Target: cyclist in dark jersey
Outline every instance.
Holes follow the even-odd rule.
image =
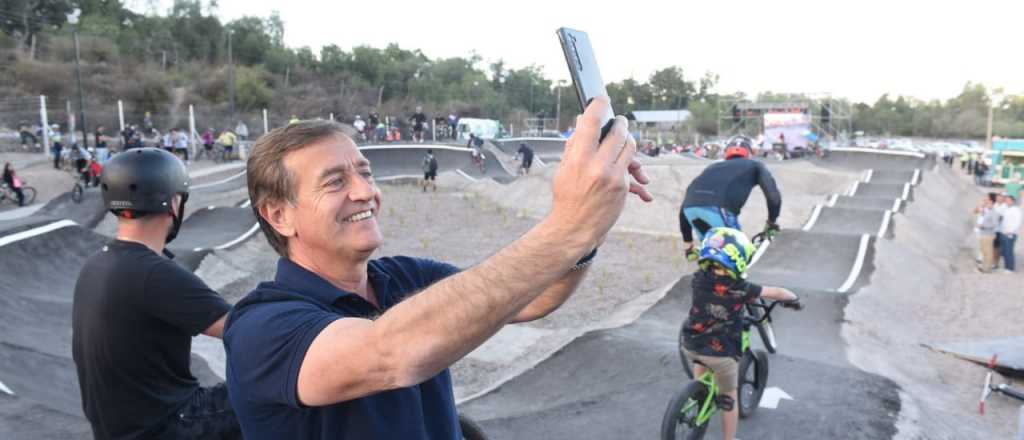
[[[75,286],[72,314],[72,352],[79,380],[83,409],[96,439],[241,439],[240,429],[224,384],[202,389],[190,369],[191,341],[199,333],[222,339],[225,318],[230,306],[198,277],[173,261],[165,247],[178,233],[189,191],[188,176],[183,163],[171,153],[156,148],[138,148],[119,154],[109,161],[102,176],[102,191],[105,207],[118,217],[118,236],[86,261]]]
[[[744,136],[736,136],[727,143],[725,154],[726,159],[708,166],[688,187],[684,201],[679,212],[679,222],[688,257],[694,259],[693,229],[697,230],[697,236],[700,240],[708,230],[715,227],[728,227],[741,230],[738,217],[754,186],[760,186],[765,196],[768,207],[768,219],[766,230],[773,234],[779,230],[776,221],[780,213],[781,205],[781,195],[771,174],[763,163],[749,159],[752,152],[752,141]]]

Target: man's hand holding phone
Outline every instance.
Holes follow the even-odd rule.
[[[607,233],[621,214],[627,193],[633,193],[646,202],[654,200],[644,186],[650,181],[635,158],[636,144],[627,131],[627,120],[621,116],[617,117],[605,138],[599,141],[602,128],[603,116],[610,106],[608,98],[602,96],[594,99],[578,119],[574,133],[566,143],[565,151],[553,184],[553,204],[552,217],[561,224],[572,225],[586,236],[589,242],[596,246]]]

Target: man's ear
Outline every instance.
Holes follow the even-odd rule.
[[[294,223],[294,210],[289,202],[281,201],[269,201],[258,207],[258,211],[261,216],[268,223],[281,235],[289,238],[296,235]]]

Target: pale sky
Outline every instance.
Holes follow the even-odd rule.
[[[926,99],[946,99],[957,95],[967,81],[1002,87],[1009,93],[1024,94],[1024,1],[862,0],[837,2],[826,0],[627,1],[623,2],[522,0],[502,2],[450,0],[444,1],[318,1],[220,0],[219,15],[225,21],[245,15],[267,16],[276,9],[285,21],[285,43],[292,47],[311,46],[316,53],[323,44],[335,44],[346,49],[362,44],[378,47],[394,42],[407,49],[419,48],[430,57],[466,56],[475,51],[487,62],[501,58],[515,68],[537,63],[551,79],[569,79],[555,31],[561,25],[589,32],[605,80],[609,82],[631,77],[644,81],[656,69],[678,64],[692,81],[708,70],[721,75],[718,91],[827,93],[870,103],[886,92]]]

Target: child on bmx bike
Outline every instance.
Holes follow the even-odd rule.
[[[746,281],[747,269],[756,249],[743,232],[732,228],[718,227],[710,230],[703,241],[699,256],[700,269],[694,276],[692,283],[693,299],[688,318],[683,327],[683,339],[682,348],[686,356],[694,362],[694,378],[702,377],[708,369],[712,370],[717,383],[721,401],[717,405],[722,409],[724,438],[730,440],[734,438],[738,424],[737,395],[739,360],[744,353],[743,334],[745,305],[764,298],[780,301],[781,305],[798,310],[802,308],[797,295],[787,289],[776,287],[762,286]]]

